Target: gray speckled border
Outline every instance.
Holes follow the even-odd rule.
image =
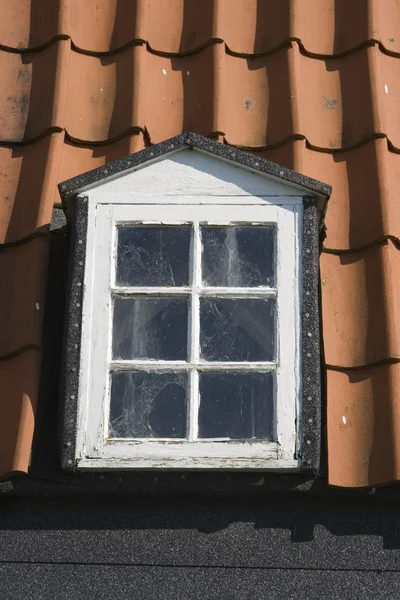
[[[302,250],[303,270],[302,319],[302,401],[300,431],[300,457],[304,468],[309,469],[317,474],[319,470],[321,437],[321,403],[322,399],[321,386],[320,322],[319,307],[319,243],[318,220],[316,201],[315,197],[305,196],[303,202],[303,246]]]
[[[72,235],[69,267],[70,271],[68,289],[65,337],[62,367],[62,378],[63,384],[62,389],[60,434],[59,438],[61,446],[61,465],[64,470],[71,472],[75,470],[76,439],[78,408],[79,376],[81,345],[82,308],[87,238],[88,216],[88,207],[87,196],[77,197],[74,224],[72,228]]]
[[[273,176],[288,183],[301,186],[307,190],[324,196],[328,199],[331,193],[331,187],[323,183],[281,166],[234,147],[223,144],[194,133],[184,133],[175,137],[123,158],[112,162],[59,184],[59,189],[67,214],[73,208],[73,204],[76,194],[97,185],[102,181],[174,151],[187,147],[201,150],[227,160],[232,161],[259,172]],[[324,212],[324,207],[322,207],[322,217]]]

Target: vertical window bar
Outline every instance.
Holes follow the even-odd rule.
[[[114,300],[111,291],[111,285],[109,288],[107,324],[107,376],[105,384],[104,399],[104,410],[103,414],[104,424],[104,438],[108,438],[109,430],[109,419],[111,399],[111,384],[110,365],[112,358],[112,326],[114,306]],[[110,253],[111,257],[110,272],[110,281],[115,283],[115,279],[118,245],[118,228],[115,222],[112,213],[111,220],[111,228]],[[113,207],[110,207],[110,211],[113,211]]]
[[[193,230],[192,257],[191,265],[192,271],[192,290],[190,320],[190,362],[197,365],[199,361],[200,348],[199,344],[200,336],[200,319],[199,292],[201,284],[201,249],[200,228],[198,223],[194,223]],[[197,439],[198,431],[198,417],[199,397],[198,374],[197,368],[190,371],[190,400],[189,417],[190,421],[189,426],[189,441],[193,441]]]

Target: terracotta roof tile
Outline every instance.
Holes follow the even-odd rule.
[[[399,479],[400,471],[400,405],[395,391],[400,387],[400,364],[386,364],[367,369],[334,371],[328,369],[327,376],[328,389],[332,397],[328,404],[328,426],[327,430],[329,462],[329,477],[332,484],[352,487],[387,483]]]
[[[43,317],[48,250],[48,237],[41,236],[28,241],[24,244],[0,249],[0,287],[8,293],[0,295],[0,314],[9,315],[2,325],[2,335],[0,341],[0,355],[3,359],[27,347],[36,347],[40,349]]]
[[[146,41],[153,51],[161,53],[190,53],[216,40],[224,40],[230,51],[251,56],[273,51],[291,39],[300,41],[307,53],[322,56],[342,55],[377,40],[388,53],[400,53],[400,41],[397,34],[400,24],[400,17],[396,0],[385,0],[384,7],[385,15],[382,19],[382,0],[313,0],[235,0],[172,0],[84,0],[44,0],[37,4],[29,0],[3,0],[0,34],[1,46],[12,49],[37,49],[49,44],[55,38],[70,37],[75,47],[86,52],[99,53],[112,52],[136,41]]]
[[[358,250],[387,237],[391,237],[400,240],[400,220],[398,216],[400,199],[400,155],[389,150],[387,139],[378,137],[348,151],[328,152],[320,152],[311,150],[306,140],[295,140],[274,148],[256,153],[262,157],[287,166],[315,179],[322,173],[325,182],[332,186],[332,195],[329,201],[329,208],[325,220],[327,228],[327,237],[324,243],[325,249],[336,253],[351,250]]]
[[[2,84],[0,91],[0,129],[3,142],[18,142],[27,141],[40,137],[51,128],[61,130],[64,124],[65,95],[68,81],[68,72],[64,69],[68,66],[69,52],[69,41],[63,40],[40,52],[27,54],[2,52],[0,63],[0,77]]]
[[[63,150],[64,132],[50,135],[32,144],[0,147],[0,199],[2,208],[0,212],[0,243],[12,243],[37,233],[47,231],[51,217],[52,205],[56,196],[56,186],[61,155]]]
[[[323,310],[324,337],[330,342],[325,345],[325,358],[328,365],[347,367],[359,367],[384,361],[388,359],[400,359],[400,315],[398,309],[398,299],[400,295],[400,252],[390,240],[380,244],[374,245],[363,251],[337,255],[324,253],[321,258]]]
[[[40,351],[28,348],[40,346],[41,315],[36,312],[36,302],[42,306],[46,274],[46,236],[53,203],[60,201],[55,184],[189,129],[246,149],[332,185],[333,191],[326,219],[327,233],[321,263],[325,352],[328,365],[328,441],[330,482],[336,485],[367,485],[400,479],[400,450],[395,432],[399,408],[400,384],[397,377],[400,346],[400,331],[397,323],[400,168],[400,88],[400,14],[397,0],[234,0],[51,0],[3,0],[0,24],[0,233],[0,269],[8,294],[1,312],[6,317],[0,347],[0,390],[0,456],[5,456],[0,472],[27,468],[34,417],[25,418],[36,399]],[[355,407],[350,427],[342,421],[347,406]]]
[[[36,349],[27,349],[22,354],[0,362],[0,386],[2,397],[0,404],[1,441],[0,464],[0,478],[16,471],[26,472],[29,462],[33,435],[34,421],[38,392],[41,361],[41,352]]]
[[[3,142],[11,143],[34,140],[52,130],[65,130],[72,139],[87,142],[104,142],[121,136],[132,130],[148,130],[151,140],[155,143],[186,130],[195,129],[204,134],[223,133],[229,143],[253,148],[273,146],[291,138],[301,137],[307,139],[310,147],[321,150],[342,150],[356,146],[370,138],[386,135],[394,147],[400,149],[400,136],[397,125],[400,115],[396,99],[400,91],[400,63],[397,58],[384,55],[377,46],[366,47],[343,57],[322,60],[305,56],[296,42],[271,54],[247,59],[228,54],[224,45],[219,43],[188,56],[178,57],[159,56],[149,52],[143,44],[130,47],[118,53],[99,57],[71,51],[69,40],[61,40],[41,51],[27,54],[2,52],[0,75],[4,84],[0,93],[0,122]]]
[[[105,145],[94,146],[77,144],[66,141],[63,148],[59,173],[58,178],[59,183],[95,168],[102,166],[107,163],[137,151],[144,149],[146,146],[144,138],[142,134],[132,134],[123,137],[123,138],[112,143]],[[54,202],[59,202],[60,198],[57,190],[53,188],[54,198]]]
[[[62,16],[65,15],[65,2],[62,0],[45,0],[37,4],[31,0],[2,0],[2,18],[0,22],[0,43],[2,47],[21,50],[24,49],[34,49],[49,43],[53,38],[61,33],[64,28]]]

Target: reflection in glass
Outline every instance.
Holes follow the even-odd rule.
[[[185,438],[187,434],[187,373],[149,373],[127,372],[113,372],[111,376],[111,394],[109,424],[109,437],[134,438]]]
[[[189,254],[191,226],[130,226],[118,228],[116,279],[116,284],[123,286],[184,286],[189,284]]]
[[[261,439],[274,440],[274,396],[273,373],[224,373],[200,373],[199,433],[199,438]]]
[[[203,284],[209,286],[232,287],[240,287],[275,286],[275,241],[276,233],[275,226],[271,225],[264,226],[205,226],[201,228],[203,249],[202,262]]]
[[[275,361],[275,331],[276,327],[275,304],[275,299],[201,298],[200,303],[200,332],[201,358],[210,361]]]
[[[171,360],[187,360],[187,338],[188,300],[184,298],[158,297],[114,297],[114,305],[112,351],[113,359],[148,359]]]

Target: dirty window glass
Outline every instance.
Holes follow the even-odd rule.
[[[150,373],[118,372],[111,375],[111,391],[109,437],[134,438],[185,438],[187,434],[187,374],[165,373]]]
[[[191,230],[190,226],[127,226],[118,228],[116,278],[117,285],[126,286],[184,286],[189,284],[189,249]]]
[[[113,359],[146,359],[187,360],[187,340],[188,298],[154,297],[125,297],[114,298],[113,339]]]
[[[200,303],[200,331],[201,357],[208,361],[273,361],[275,356],[275,299],[217,298],[201,298]]]
[[[275,392],[275,376],[277,357],[277,243],[276,224],[211,225],[194,222],[169,225],[130,225],[117,227],[115,281],[112,291],[112,310],[110,354],[110,373],[109,438],[134,438],[183,440],[191,443],[197,440],[276,440]]]
[[[200,438],[258,439],[275,440],[273,413],[274,409],[273,396],[273,373],[201,373],[200,378],[199,433]]]
[[[212,227],[202,226],[201,231],[203,249],[202,256],[202,273],[204,286],[245,287],[268,286],[275,286],[275,225],[267,226],[246,226]]]

